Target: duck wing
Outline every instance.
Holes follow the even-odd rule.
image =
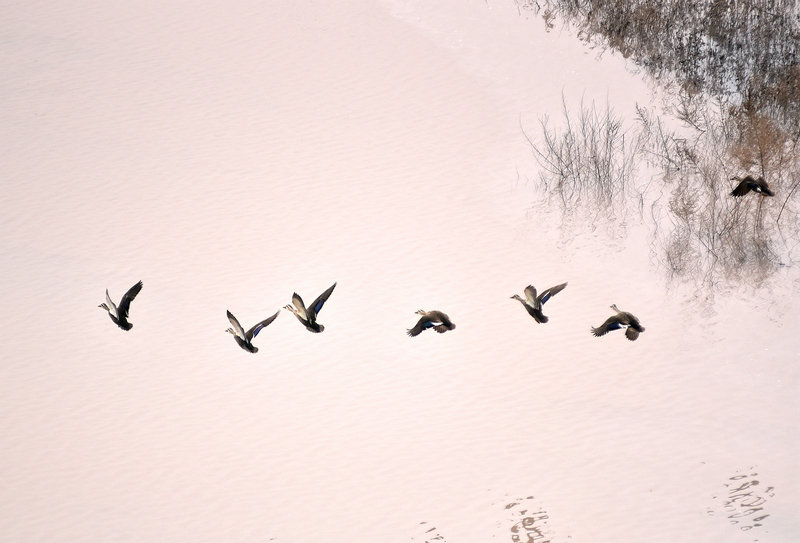
[[[118,310],[116,305],[111,299],[107,288],[105,294],[109,313],[116,318],[117,316],[118,318]]]
[[[246,334],[246,338],[249,342],[265,327],[272,323],[277,317],[280,311],[278,311],[273,315],[262,321],[258,323],[248,330]]]
[[[768,185],[763,177],[759,177],[756,182],[760,192],[768,196],[774,196],[774,192],[771,191]]]
[[[557,294],[567,286],[566,282],[547,289],[541,293],[537,299],[540,304],[544,304],[553,296]]]
[[[536,305],[537,297],[537,289],[532,285],[530,285],[524,289],[524,294],[527,301],[527,304],[533,307]]]
[[[621,323],[618,315],[613,315],[615,316],[610,317],[602,324],[598,327],[592,327],[591,330],[592,334],[596,337],[599,337],[604,335],[611,331],[619,329],[625,326]]]
[[[407,330],[407,334],[412,337],[419,335],[423,330],[430,328],[434,326],[434,324],[429,316],[426,314],[421,317],[413,328]]]
[[[123,296],[119,305],[118,310],[121,317],[127,318],[129,311],[130,305],[131,303],[142,289],[143,285],[142,281],[138,281],[135,285],[130,288]]]
[[[739,183],[733,190],[729,195],[736,197],[740,197],[746,195],[751,189],[750,183],[753,179],[748,176]]]
[[[639,335],[639,331],[638,330],[631,326],[626,329],[625,334],[627,339],[631,341],[635,341],[637,339]]]
[[[305,305],[301,297],[295,292],[292,297],[292,302],[296,309],[296,315],[300,318],[307,321],[308,319],[308,313],[306,309]]]
[[[313,303],[309,311],[312,318],[316,317],[319,312],[333,291],[337,284],[335,283],[316,298]]]
[[[246,337],[244,330],[241,325],[234,315],[228,310],[226,310],[228,319],[232,325],[235,336],[245,341]]]

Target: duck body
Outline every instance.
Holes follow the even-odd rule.
[[[407,334],[411,337],[417,336],[425,330],[432,328],[439,333],[443,333],[456,328],[456,326],[445,313],[437,310],[429,311],[419,310],[415,313],[421,315],[418,321],[414,327],[407,330]]]
[[[619,310],[615,304],[610,307],[617,313],[610,317],[598,327],[592,327],[591,332],[596,338],[604,335],[611,331],[624,328],[626,338],[631,341],[635,341],[638,337],[645,329],[637,318],[633,314]]]
[[[737,177],[730,178],[732,180],[739,181],[739,183],[729,195],[736,197],[740,197],[745,195],[751,191],[767,196],[774,196],[774,194],[771,190],[763,177],[759,177],[755,180],[750,174],[743,178]]]
[[[226,332],[232,334],[237,344],[243,349],[251,353],[258,353],[258,348],[253,345],[252,341],[262,329],[270,324],[277,318],[279,311],[255,325],[245,332],[238,320],[230,311],[226,311],[228,319],[233,327],[227,329]]]
[[[234,334],[234,338],[237,344],[243,349],[249,352],[254,354],[258,352],[258,348],[253,345],[252,343],[245,340]]]
[[[111,320],[123,330],[128,331],[134,326],[129,322],[128,318],[131,303],[142,289],[143,285],[142,281],[139,281],[124,294],[120,302],[119,306],[115,305],[111,299],[107,288],[106,291],[106,302],[99,305],[98,307],[106,310]]]
[[[516,299],[523,305],[530,316],[538,323],[545,323],[549,321],[549,318],[543,314],[542,309],[543,304],[547,302],[552,297],[564,289],[569,284],[565,282],[556,286],[546,289],[542,293],[537,295],[537,290],[532,284],[524,289],[525,298],[524,299],[515,293],[510,299]]]
[[[309,308],[306,307],[301,297],[295,292],[292,297],[292,305],[286,305],[285,308],[293,313],[298,320],[304,325],[307,330],[314,333],[321,333],[325,327],[317,322],[316,318],[319,312],[333,291],[337,284],[335,283],[316,298]]]

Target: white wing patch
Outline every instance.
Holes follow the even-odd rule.
[[[536,297],[537,297],[537,293],[536,289],[532,286],[527,286],[524,291],[525,296],[528,305],[535,308],[537,304]]]
[[[236,318],[228,311],[228,318],[232,325],[235,335],[245,341],[245,333],[242,327]]]
[[[296,308],[298,313],[303,319],[307,321],[308,317],[306,309],[303,301],[301,297],[295,293],[292,298],[292,302]]]
[[[109,313],[110,313],[116,318],[120,317],[119,316],[117,307],[111,299],[107,288],[106,291],[106,301],[109,308]]]

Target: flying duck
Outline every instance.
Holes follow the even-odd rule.
[[[750,190],[768,196],[774,196],[774,193],[771,191],[763,177],[759,177],[758,179],[754,179],[750,174],[743,178],[737,177],[730,178],[731,180],[740,181],[730,194],[735,197],[740,197],[746,195]]]
[[[253,345],[252,341],[262,329],[270,324],[277,318],[279,311],[273,315],[255,325],[246,332],[244,330],[234,315],[228,309],[227,316],[233,328],[227,328],[226,332],[232,334],[238,345],[243,349],[251,353],[256,353],[259,349]]]
[[[414,327],[407,330],[407,334],[412,337],[419,335],[424,330],[432,328],[439,333],[443,333],[449,330],[455,329],[456,325],[450,321],[449,317],[444,313],[438,310],[430,311],[418,310],[416,314],[422,315]]]
[[[315,299],[312,305],[307,309],[302,299],[295,291],[292,297],[292,302],[294,306],[286,304],[285,309],[290,310],[305,327],[308,330],[315,333],[319,333],[324,330],[324,326],[316,322],[317,315],[333,291],[337,283],[335,283]]]
[[[636,317],[630,313],[619,310],[616,305],[610,305],[611,309],[615,311],[616,315],[611,316],[602,324],[598,327],[592,327],[591,332],[596,338],[604,335],[611,331],[623,328],[626,328],[625,335],[630,341],[634,341],[638,338],[639,334],[645,331],[645,329]]]
[[[105,309],[108,313],[111,320],[123,330],[129,330],[134,326],[128,320],[128,316],[130,305],[141,290],[143,286],[142,281],[139,281],[124,294],[120,302],[119,306],[116,306],[111,299],[107,288],[106,291],[106,303],[102,303],[98,307]]]
[[[567,285],[566,282],[547,289],[537,296],[537,290],[532,284],[524,289],[525,299],[516,294],[510,297],[521,302],[529,314],[538,323],[546,323],[550,319],[542,313],[542,305],[548,301],[552,297],[564,289]]]

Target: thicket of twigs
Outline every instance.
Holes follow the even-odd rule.
[[[674,82],[685,89],[700,91],[728,102],[734,102],[745,111],[758,112],[775,120],[791,132],[800,130],[800,7],[795,0],[629,0],[517,0],[519,7],[540,14],[551,28],[558,19],[574,29],[579,37],[592,45],[615,50],[667,84]]]

